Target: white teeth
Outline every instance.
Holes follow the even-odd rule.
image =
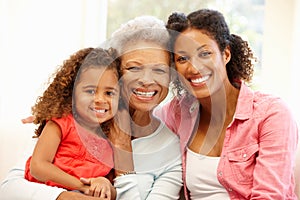
[[[142,96],[151,97],[155,94],[154,90],[153,92],[143,92],[135,90],[134,89],[134,93],[139,96]]]
[[[105,109],[98,110],[94,109],[92,110],[98,113],[105,113]]]
[[[191,79],[191,82],[194,83],[200,83],[205,81],[209,79],[209,77],[211,76],[208,75],[204,76],[200,78],[195,79]]]

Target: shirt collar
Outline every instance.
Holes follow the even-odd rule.
[[[253,112],[254,93],[253,92],[243,81],[241,84],[241,85],[237,103],[235,114],[234,118],[242,120],[245,120],[250,118]]]
[[[235,113],[234,118],[242,120],[245,120],[250,118],[253,112],[254,94],[254,92],[243,82],[241,82],[241,85],[238,98],[236,109]],[[199,111],[199,104],[198,100],[194,97],[192,96],[188,96],[188,98],[184,98],[184,100],[181,100],[179,104],[184,104],[183,108],[189,108],[189,112],[192,116],[196,115]]]

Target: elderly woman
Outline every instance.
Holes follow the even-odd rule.
[[[181,155],[178,137],[157,118],[153,114],[154,109],[165,99],[168,94],[169,83],[170,79],[170,55],[168,49],[169,39],[169,35],[162,21],[150,16],[142,16],[134,19],[121,26],[113,35],[111,39],[111,46],[119,51],[121,62],[121,72],[122,76],[121,81],[122,86],[121,91],[125,103],[128,107],[131,120],[131,134],[121,136],[113,133],[112,143],[119,149],[115,151],[115,164],[116,176],[114,184],[117,190],[117,199],[178,199],[180,190],[182,185],[182,178]],[[132,156],[127,153],[128,157],[121,150],[128,152],[132,152]],[[125,163],[124,157],[128,158]]]

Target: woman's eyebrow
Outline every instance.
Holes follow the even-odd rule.
[[[177,54],[182,54],[186,53],[186,51],[182,50],[175,52]]]
[[[129,60],[124,64],[126,65],[132,63],[136,64],[140,64],[141,62],[137,60]]]
[[[206,44],[204,44],[200,46],[195,50],[198,51],[208,45]],[[179,54],[183,54],[187,52],[184,50],[180,50],[174,53]]]
[[[208,45],[204,44],[202,45],[195,50],[198,51],[204,47]]]

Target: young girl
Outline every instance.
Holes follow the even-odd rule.
[[[104,176],[107,176],[113,167],[113,154],[110,145],[105,138],[112,119],[118,107],[119,93],[118,78],[119,80],[119,61],[116,57],[116,53],[113,49],[105,50],[98,48],[87,48],[78,51],[67,60],[64,63],[55,74],[53,80],[42,96],[38,98],[36,103],[32,109],[32,113],[35,117],[34,123],[39,125],[35,132],[37,137],[39,138],[32,156],[27,160],[25,176],[27,180],[44,183],[48,185],[66,188],[69,190],[77,190],[87,195],[111,199],[115,199],[116,193],[114,188],[109,180]],[[84,185],[80,180],[81,177],[91,178],[91,185]]]

